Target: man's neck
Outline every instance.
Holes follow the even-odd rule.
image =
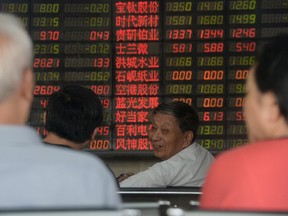
[[[63,145],[69,147],[73,149],[78,150],[82,149],[82,145],[84,144],[80,143],[76,143],[68,140],[64,138],[60,137],[54,133],[52,132],[48,132],[47,136],[43,139],[44,142],[54,145]]]
[[[268,129],[261,134],[261,137],[260,134],[257,138],[257,136],[253,137],[248,137],[250,143],[259,141],[277,139],[288,138],[288,125],[285,118],[283,117],[279,119],[277,123],[273,124],[270,124]]]

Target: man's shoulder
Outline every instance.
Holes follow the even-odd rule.
[[[195,160],[200,159],[206,156],[214,159],[214,157],[207,149],[203,147],[199,144],[196,142],[194,142],[186,148],[182,150],[182,151],[175,155],[177,159],[177,157],[181,159],[183,159],[183,158]]]
[[[190,145],[191,147],[196,149],[197,153],[201,152],[202,153],[207,154],[207,153],[212,155],[209,150],[205,148],[201,145],[196,142],[194,142],[194,143]]]
[[[60,148],[56,146],[47,146],[45,145],[41,147],[43,148],[41,152],[45,151],[45,154],[43,154],[43,160],[41,161],[45,162],[44,161],[49,163],[52,159],[54,163],[58,163],[57,162],[61,165],[72,166],[76,168],[76,167],[80,167],[82,166],[87,167],[85,168],[91,167],[95,169],[95,166],[105,167],[105,166],[101,159],[91,153],[86,152],[82,151],[79,151],[67,148]]]
[[[269,140],[261,141],[244,145],[236,148],[227,150],[223,152],[216,156],[216,161],[215,159],[214,167],[219,167],[227,169],[231,166],[231,169],[237,169],[249,166],[250,168],[254,164],[258,164],[267,159],[268,156],[270,158],[283,153],[280,152],[287,152],[288,148],[288,139],[279,140]]]
[[[230,166],[228,165],[232,163],[230,162],[234,162],[240,160],[240,162],[243,158],[243,155],[245,155],[245,160],[247,156],[249,160],[249,154],[253,154],[252,153],[254,150],[254,146],[250,146],[250,144],[246,144],[243,146],[238,147],[231,149],[229,149],[223,152],[219,153],[216,157],[216,159],[214,165],[225,165]],[[234,165],[235,167],[235,164]]]

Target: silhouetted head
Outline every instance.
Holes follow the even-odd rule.
[[[93,139],[93,135],[97,127],[99,127],[102,122],[103,118],[103,111],[101,103],[98,97],[92,90],[79,86],[66,86],[59,91],[54,93],[49,97],[46,109],[46,118],[45,127],[47,131],[56,133],[57,135],[70,141],[78,143],[82,143],[87,141]]]

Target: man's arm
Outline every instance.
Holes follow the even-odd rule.
[[[161,163],[157,163],[147,170],[143,171],[131,176],[120,183],[120,187],[166,187],[167,185],[166,178],[167,174],[170,175],[166,171],[162,166]]]

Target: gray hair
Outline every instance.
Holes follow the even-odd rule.
[[[4,13],[0,13],[0,102],[2,102],[6,99],[18,88],[20,83],[23,76],[23,72],[27,69],[33,69],[33,46],[32,41],[25,28],[22,24],[18,18],[13,15]]]
[[[186,103],[179,101],[172,101],[174,102],[160,104],[153,110],[152,114],[154,115],[157,113],[161,113],[171,115],[175,117],[178,120],[179,126],[182,132],[191,131],[193,132],[193,138],[192,142],[194,142],[197,137],[197,132],[199,125],[199,119],[198,115],[196,111],[193,107]]]

